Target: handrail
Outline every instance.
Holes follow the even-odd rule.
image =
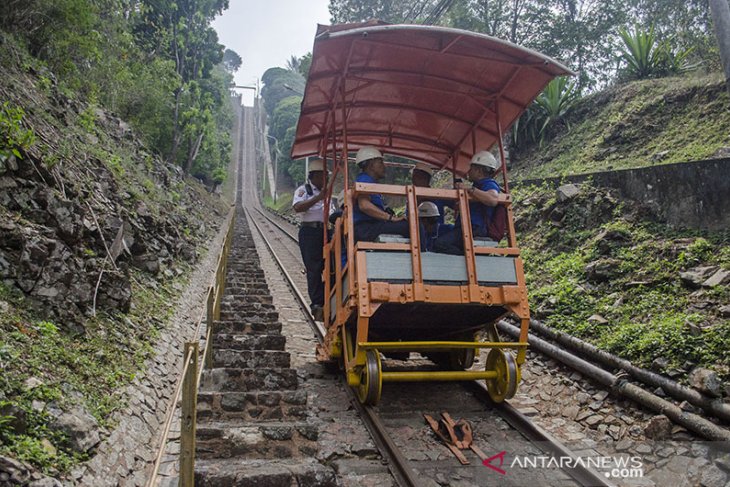
[[[182,372],[176,386],[175,393],[171,402],[173,407],[168,409],[164,426],[159,438],[159,448],[152,471],[147,480],[146,487],[154,487],[165,451],[177,403],[182,393],[180,463],[180,475],[179,486],[184,487],[193,487],[194,477],[195,436],[197,405],[197,393],[204,368],[210,368],[212,364],[211,342],[214,321],[220,318],[220,305],[225,286],[225,279],[227,268],[227,260],[231,245],[235,220],[235,206],[230,210],[226,220],[227,231],[216,262],[216,270],[211,283],[208,287],[206,305],[196,321],[195,341],[184,343],[184,363]],[[199,349],[198,344],[204,322],[207,326],[205,344],[203,351],[203,367],[198,367]],[[195,375],[191,376],[193,370]]]

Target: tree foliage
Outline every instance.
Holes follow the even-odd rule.
[[[210,25],[213,18],[227,8],[228,0],[6,0],[0,20],[0,28],[23,41],[31,55],[46,65],[61,87],[115,112],[131,122],[146,143],[170,161],[179,164],[188,171],[204,171],[209,178],[216,169],[227,166],[230,143],[226,123],[230,122],[228,86],[232,80],[231,73],[217,67],[224,59],[223,49]],[[225,66],[231,70],[240,66],[240,57],[230,50]],[[204,155],[207,159],[204,164],[197,159]]]
[[[235,73],[240,68],[242,64],[242,60],[240,56],[234,51],[230,49],[225,49],[223,56],[223,65],[226,70],[230,73]]]

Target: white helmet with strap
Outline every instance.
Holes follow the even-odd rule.
[[[433,176],[434,171],[434,167],[429,164],[423,162],[419,162],[413,167],[412,171],[418,170],[426,173],[430,176]]]
[[[480,151],[473,156],[471,160],[471,164],[482,166],[494,171],[500,168],[501,165],[490,151]]]
[[[437,217],[441,215],[435,203],[428,201],[426,201],[421,203],[418,207],[418,217]]]
[[[370,146],[366,146],[359,149],[356,155],[355,161],[358,166],[362,167],[363,164],[372,159],[383,158],[382,154],[379,150],[374,147]]]
[[[309,161],[308,170],[309,172],[322,171],[324,171],[324,161],[318,158],[313,160]]]

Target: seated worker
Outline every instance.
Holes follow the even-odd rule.
[[[324,201],[327,192],[323,190],[325,183],[324,163],[320,158],[309,162],[308,182],[297,188],[294,194],[292,205],[295,212],[301,214],[301,225],[299,231],[299,246],[306,273],[308,292],[312,314],[315,320],[322,321],[323,317],[324,293],[324,283],[322,279],[322,274],[324,267],[323,251],[324,241],[323,227],[324,209]]]
[[[439,234],[439,230],[441,227],[438,222],[440,215],[438,207],[434,202],[429,201],[425,201],[418,205],[418,212],[419,222],[422,224],[426,238],[424,246],[427,252],[433,251],[433,245]]]
[[[391,234],[409,237],[409,226],[407,220],[401,216],[394,216],[386,207],[382,195],[378,194],[359,195],[353,209],[354,235],[355,241],[375,241],[380,234]],[[385,167],[383,157],[379,150],[373,147],[366,146],[361,148],[356,154],[356,163],[362,169],[355,182],[368,183],[376,183],[385,176]]]
[[[474,155],[467,173],[467,178],[473,182],[473,187],[466,189],[471,199],[469,205],[472,233],[474,237],[488,238],[487,224],[491,220],[495,205],[504,200],[504,195],[500,195],[501,190],[499,185],[494,178],[501,166],[494,156],[489,151],[481,151]],[[439,236],[434,243],[434,251],[449,254],[463,254],[463,235],[461,225],[461,215],[458,216],[454,230]]]
[[[412,169],[411,175],[412,185],[419,187],[430,187],[431,180],[435,169],[430,165],[419,161]],[[433,202],[436,206],[439,212],[438,223],[441,226],[445,225],[444,221],[445,213],[444,209],[447,207],[453,208],[453,204],[449,201],[445,200],[434,200]],[[442,232],[447,229],[452,229],[454,225],[446,225]]]

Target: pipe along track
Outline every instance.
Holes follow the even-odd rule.
[[[379,450],[388,460],[390,469],[398,484],[404,486],[420,486],[417,475],[391,437],[385,425],[373,407],[362,405],[357,399],[353,390],[347,385],[342,377],[343,384],[350,395],[351,402],[358,411]],[[531,442],[539,445],[540,449],[556,457],[569,457],[575,459],[575,455],[554,437],[538,426],[508,403],[494,404],[490,401],[484,382],[474,381],[465,383],[474,395],[493,408],[508,424]],[[250,209],[245,210],[249,219],[253,224],[284,276],[298,302],[310,326],[315,332],[320,342],[324,339],[326,331],[320,323],[315,322],[309,311],[306,297],[297,288],[291,275],[287,270],[256,219],[262,218],[291,241],[298,243],[298,239],[281,224],[258,208],[253,208],[259,218],[255,218]],[[582,467],[578,461],[576,467],[565,471],[574,481],[583,486],[611,486],[606,477],[592,469]]]

